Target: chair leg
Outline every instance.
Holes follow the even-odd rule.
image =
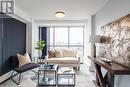
[[[20,83],[21,77],[21,73],[19,73],[19,75],[18,82],[17,82],[12,78],[13,76],[14,71],[12,71],[11,78],[11,80],[17,84],[18,86]]]
[[[21,72],[19,76],[19,80],[18,84],[20,84],[21,76]]]

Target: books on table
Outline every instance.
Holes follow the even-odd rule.
[[[72,68],[68,67],[61,67],[60,70],[62,72],[68,72],[72,71]]]

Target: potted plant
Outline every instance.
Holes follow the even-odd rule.
[[[45,41],[41,40],[37,41],[37,47],[34,48],[39,51],[38,52],[39,57],[43,56],[42,55],[42,51],[45,46]]]

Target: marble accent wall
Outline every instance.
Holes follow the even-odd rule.
[[[105,25],[101,27],[101,34],[100,34],[101,36],[110,37],[111,39],[112,40],[108,43],[106,43],[100,44],[99,51],[99,55],[106,58],[112,59],[113,61],[128,67],[130,68],[130,14],[127,15],[118,19],[117,20]]]

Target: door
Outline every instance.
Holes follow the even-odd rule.
[[[12,68],[11,67],[12,63],[11,65],[11,61],[10,56],[16,56],[17,52],[18,53],[22,54],[26,52],[26,24],[20,21],[13,18],[5,18],[3,21],[3,58],[2,63],[3,61],[2,65],[3,63],[2,67],[4,69],[2,70],[2,74],[4,74],[10,71],[11,71]]]
[[[3,54],[2,65],[2,74],[4,74],[10,71],[11,69],[11,60],[9,58],[11,55],[11,51],[14,49],[11,49],[11,44],[12,40],[11,39],[11,34],[12,30],[11,32],[12,27],[13,26],[11,26],[13,22],[11,20],[13,19],[9,18],[4,18],[3,21],[3,47],[2,54],[3,52],[2,56]]]
[[[0,77],[2,73],[2,18],[0,18]]]

